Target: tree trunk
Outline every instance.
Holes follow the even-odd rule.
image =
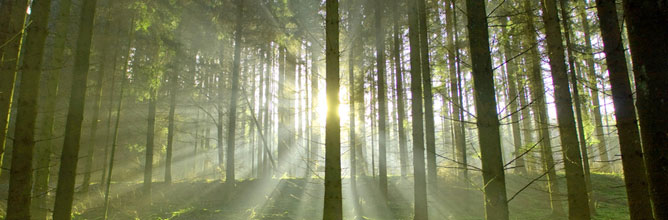
[[[2,28],[6,31],[0,32],[0,43],[5,44],[1,47],[0,72],[0,166],[2,164],[6,141],[13,94],[19,58],[20,49],[22,44],[25,20],[26,18],[26,9],[29,3],[29,0],[21,0],[17,1],[3,1],[1,8],[0,23],[7,26]]]
[[[143,192],[145,197],[151,199],[151,189],[153,172],[154,146],[155,128],[157,95],[155,89],[151,88],[150,95],[148,102],[148,117],[147,132],[146,139],[147,137],[146,146],[144,172]]]
[[[607,148],[604,137],[602,119],[600,111],[598,80],[595,69],[594,56],[592,47],[590,30],[589,25],[584,7],[580,7],[579,13],[582,21],[582,26],[584,34],[585,46],[585,62],[587,66],[588,79],[589,83],[588,87],[590,88],[592,103],[593,107],[592,111],[594,116],[595,130],[595,136],[598,141],[597,147],[599,160],[602,165],[601,167],[604,172],[610,171],[609,168],[609,158],[607,154]],[[581,2],[582,4],[586,3]]]
[[[89,0],[83,2],[81,9],[79,32],[77,40],[74,68],[72,75],[72,86],[69,105],[63,148],[60,161],[60,165],[53,218],[57,220],[70,219],[72,206],[80,142],[81,134],[81,125],[83,120],[86,89],[86,83],[88,74],[90,49],[96,6],[96,0]]]
[[[420,49],[420,41],[418,9],[418,1],[408,0],[408,16],[410,47],[411,83],[412,105],[412,115],[413,121],[412,125],[413,147],[414,190],[414,219],[419,220],[428,219],[426,184],[425,159],[424,152],[423,114],[422,107],[422,81]]]
[[[650,197],[653,205],[654,217],[658,219],[668,219],[668,188],[664,187],[668,180],[668,176],[664,174],[668,167],[668,135],[668,118],[666,114],[668,107],[666,100],[668,96],[668,63],[666,59],[668,55],[668,43],[666,39],[668,32],[665,25],[668,20],[668,6],[657,1],[632,1],[624,0],[624,9],[631,52],[636,85],[637,104],[643,148],[649,183]],[[633,172],[640,172],[638,169]]]
[[[600,26],[604,47],[613,96],[613,103],[615,107],[616,124],[622,156],[623,171],[631,219],[653,219],[647,179],[640,138],[636,117],[631,88],[621,35],[617,18],[617,10],[614,1],[608,0],[598,0],[596,4]]]
[[[408,167],[407,139],[405,130],[406,118],[404,98],[405,95],[403,83],[402,63],[401,45],[403,42],[403,37],[400,33],[401,25],[400,27],[398,19],[403,15],[398,12],[398,8],[399,0],[393,0],[391,4],[393,17],[393,55],[396,74],[395,73],[397,105],[397,118],[399,142],[400,162],[401,176],[406,178]]]
[[[40,87],[39,79],[42,68],[45,41],[47,34],[51,0],[34,0],[31,9],[34,14],[30,17],[31,21],[31,25],[27,28],[27,37],[25,41],[25,51],[22,66],[21,65],[22,76],[20,82],[20,87],[22,90],[19,94],[16,121],[8,194],[7,212],[6,219],[10,220],[19,219],[30,219],[32,176],[32,169],[33,151],[35,144],[35,124],[37,116],[38,102]]]
[[[450,85],[451,101],[453,105],[452,110],[454,133],[456,156],[456,160],[458,164],[458,175],[463,183],[468,177],[465,132],[462,114],[463,106],[461,101],[458,74],[459,76],[458,63],[459,51],[457,43],[457,20],[454,0],[450,0],[448,6],[446,6],[446,22],[449,35],[448,40],[448,44],[450,48],[449,53],[450,72],[449,76],[450,80]]]
[[[435,186],[437,175],[435,148],[435,128],[433,104],[433,100],[430,65],[429,50],[429,43],[427,27],[427,12],[425,2],[425,0],[417,0],[420,51],[421,70],[422,78],[422,88],[424,103],[424,120],[425,124],[426,146],[427,171],[429,182]]]
[[[169,92],[170,98],[168,118],[168,131],[166,152],[165,167],[164,181],[168,184],[172,182],[172,159],[173,151],[175,128],[175,122],[174,122],[176,103],[176,99],[178,87],[178,70],[171,73],[170,80]],[[180,48],[176,49],[180,51]],[[180,55],[181,53],[176,52]]]
[[[233,185],[235,180],[235,141],[237,106],[237,99],[239,92],[240,71],[241,51],[241,43],[243,15],[243,0],[237,0],[236,4],[238,12],[237,22],[234,37],[234,57],[231,83],[232,83],[228,119],[227,153],[226,170],[226,183]]]
[[[477,123],[481,155],[483,182],[483,190],[485,197],[485,215],[486,219],[508,219],[508,206],[507,201],[503,159],[502,157],[498,115],[496,108],[496,104],[494,82],[490,51],[489,48],[489,37],[485,6],[484,1],[474,0],[467,0],[466,2],[470,48],[472,63],[472,69],[475,91]]]
[[[515,171],[521,175],[527,175],[527,169],[524,158],[520,156],[523,152],[519,120],[520,122],[520,113],[518,109],[518,105],[519,97],[517,89],[517,69],[516,67],[517,63],[513,60],[511,40],[511,34],[507,27],[510,17],[505,17],[501,19],[502,33],[504,37],[503,47],[505,63],[505,67],[508,81],[507,83],[508,89],[508,97],[507,101],[510,108],[507,112],[511,113],[511,122],[513,141],[514,148],[513,159],[515,159]],[[504,13],[509,13],[511,12],[504,7]]]
[[[568,13],[569,7],[568,0],[559,0],[560,4],[562,20],[562,25],[564,30],[564,34],[568,59],[569,70],[568,74],[570,75],[570,84],[572,88],[572,96],[575,107],[577,130],[578,139],[583,163],[582,163],[584,175],[585,186],[588,198],[588,201],[591,215],[595,214],[595,202],[593,198],[593,194],[590,176],[589,158],[587,149],[583,123],[582,111],[579,90],[578,92],[577,76],[575,68],[575,58],[573,54],[573,46],[571,42],[571,36],[573,36],[570,25],[570,16]]]
[[[38,103],[43,103],[43,112],[39,114],[38,123],[41,125],[39,129],[39,138],[46,140],[41,142],[37,142],[35,152],[34,182],[33,193],[34,201],[32,202],[33,210],[32,219],[47,219],[48,211],[51,207],[47,207],[47,198],[49,195],[49,185],[51,169],[51,158],[55,145],[53,140],[54,134],[55,115],[60,83],[61,69],[64,65],[64,57],[66,34],[54,34],[54,43],[51,58],[45,63],[48,67],[56,69],[47,72],[41,76],[43,89],[40,90],[41,98]],[[55,33],[66,33],[69,26],[69,21],[71,1],[69,0],[58,1],[58,9],[55,24],[52,31]]]
[[[325,186],[324,201],[323,220],[341,220],[343,217],[341,176],[340,145],[340,119],[338,115],[339,99],[339,23],[338,0],[326,0],[326,81],[327,105],[326,130],[325,145],[326,149],[325,166]]]
[[[531,67],[530,73],[528,78],[531,82],[530,88],[531,92],[531,98],[535,103],[533,106],[536,120],[535,121],[539,132],[541,147],[542,166],[543,172],[547,172],[547,186],[550,197],[550,202],[553,214],[559,216],[565,214],[562,206],[555,167],[552,150],[551,137],[549,130],[549,121],[545,96],[546,91],[541,70],[541,57],[538,48],[539,46],[537,42],[536,29],[534,25],[534,20],[533,5],[529,0],[522,3],[526,12],[527,24],[525,33],[527,39],[525,48],[529,48],[529,60]]]
[[[548,54],[554,89],[555,104],[557,109],[557,114],[564,165],[566,172],[566,179],[568,195],[569,213],[569,218],[574,219],[590,219],[590,214],[581,154],[579,147],[572,102],[569,87],[568,75],[565,63],[564,47],[562,43],[562,37],[559,22],[556,0],[544,0],[541,3],[546,32],[546,39],[548,50]]]
[[[385,33],[382,18],[385,10],[382,0],[376,0],[375,9],[376,45],[376,64],[378,80],[378,119],[379,161],[379,184],[382,195],[387,196],[387,158],[386,160],[387,152],[388,138],[387,121],[387,100],[385,64]]]

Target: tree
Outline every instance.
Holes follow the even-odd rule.
[[[569,86],[568,76],[566,71],[564,49],[558,15],[556,0],[543,0],[541,3],[546,32],[546,39],[548,50],[548,54],[554,89],[555,103],[557,110],[557,119],[559,127],[563,158],[566,172],[566,179],[568,195],[569,213],[569,218],[576,219],[589,219],[590,215],[582,162],[578,141]]]
[[[454,0],[449,0],[446,9],[446,27],[448,31],[448,60],[449,64],[450,96],[453,107],[452,110],[454,133],[456,157],[458,165],[458,174],[461,181],[463,182],[468,179],[468,174],[467,159],[466,146],[465,129],[463,121],[463,108],[460,82],[459,57],[457,26],[456,6]]]
[[[435,186],[437,174],[436,165],[435,142],[435,128],[433,104],[432,82],[429,53],[429,41],[427,29],[427,13],[425,0],[417,0],[419,29],[421,71],[422,77],[422,88],[424,103],[424,117],[426,141],[426,149],[427,153],[426,157],[427,161],[427,171],[429,182],[434,186]]]
[[[384,14],[384,5],[381,0],[376,0],[375,7],[376,45],[376,66],[378,77],[378,127],[379,131],[378,135],[379,139],[379,181],[381,193],[387,197],[387,147],[388,143],[387,136],[388,138],[387,121],[387,100],[386,96],[387,92],[386,89],[385,56],[385,33],[382,20],[383,20],[381,15]]]
[[[414,0],[408,0],[408,21],[410,46],[411,86],[410,90],[412,98],[412,116],[413,156],[414,182],[414,219],[419,220],[428,219],[425,166],[423,122],[422,99],[422,84],[420,40],[418,10],[418,2]]]
[[[624,0],[623,2],[631,53],[633,64],[633,71],[636,85],[637,105],[643,148],[649,183],[650,197],[653,205],[654,217],[658,219],[668,219],[668,188],[664,187],[668,179],[664,172],[668,169],[668,148],[666,144],[668,140],[668,118],[665,114],[668,110],[668,104],[665,100],[668,96],[668,63],[666,59],[668,55],[668,43],[665,39],[668,34],[668,29],[664,27],[668,19],[668,9],[666,5],[656,1],[632,1]]]
[[[86,0],[82,4],[76,51],[74,58],[75,62],[74,69],[72,73],[72,86],[69,104],[63,148],[60,161],[61,161],[57,186],[53,218],[56,220],[71,219],[71,213],[76,175],[78,156],[80,146],[81,126],[83,119],[84,103],[84,99],[86,92],[86,84],[88,73],[90,49],[96,4],[96,0]]]
[[[228,146],[227,150],[226,173],[226,183],[234,185],[235,177],[235,169],[234,171],[235,163],[235,138],[237,107],[237,99],[239,91],[239,83],[241,51],[241,43],[243,19],[243,0],[236,0],[237,10],[237,18],[236,29],[234,35],[234,60],[232,74],[232,88],[229,108],[230,108],[228,123],[228,131],[227,142]]]
[[[601,36],[603,40],[604,48],[613,97],[613,103],[615,108],[616,124],[622,157],[627,196],[631,219],[653,219],[645,165],[644,161],[640,137],[633,100],[633,95],[629,81],[628,69],[626,62],[619,23],[617,19],[617,9],[614,1],[606,0],[597,0],[596,5],[600,22]]]
[[[326,152],[325,159],[325,182],[324,207],[323,220],[341,220],[343,217],[341,177],[340,144],[340,119],[338,114],[339,98],[339,23],[338,0],[326,0],[326,81],[327,109],[325,141]]]
[[[21,92],[19,92],[16,124],[9,185],[7,211],[6,219],[10,220],[17,219],[30,219],[31,195],[31,187],[33,183],[32,175],[33,163],[33,151],[35,144],[35,122],[37,117],[38,103],[40,84],[38,79],[42,70],[42,62],[43,58],[45,41],[47,34],[49,16],[51,0],[35,0],[32,4],[31,9],[34,15],[30,17],[31,23],[27,30],[27,36],[24,46],[25,51],[21,68],[22,72],[20,83]]]
[[[6,25],[2,27],[5,31],[0,32],[0,41],[4,46],[0,47],[1,51],[0,68],[0,165],[1,165],[4,153],[10,114],[15,81],[17,73],[17,69],[19,61],[19,55],[23,37],[24,29],[24,25],[26,17],[26,9],[29,3],[29,0],[22,0],[18,1],[4,1],[0,7],[0,12],[3,12],[0,16],[0,25]]]
[[[501,150],[501,142],[500,138],[498,114],[496,111],[496,104],[493,74],[489,44],[489,38],[487,18],[484,1],[478,0],[467,0],[466,3],[468,23],[468,27],[474,85],[477,121],[477,125],[478,129],[482,164],[483,185],[483,189],[485,197],[485,215],[486,219],[508,219],[508,208],[506,196],[504,168]]]
[[[399,140],[400,162],[401,176],[406,178],[407,174],[408,164],[407,141],[405,127],[406,121],[405,104],[404,100],[405,95],[403,83],[403,74],[401,62],[402,62],[401,47],[403,43],[403,37],[400,33],[401,26],[399,24],[399,19],[403,14],[398,12],[399,0],[392,0],[391,4],[393,17],[393,54],[396,82],[397,120]]]

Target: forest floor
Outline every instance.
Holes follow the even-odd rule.
[[[263,219],[272,220],[303,219],[307,220],[322,219],[323,184],[321,179],[273,179],[269,180],[247,180],[238,182],[234,188],[219,181],[176,182],[169,185],[162,183],[153,183],[152,202],[141,196],[141,183],[112,183],[112,197],[110,202],[109,219],[160,219],[181,220],[192,219],[196,220],[219,219]],[[357,185],[358,202],[355,206],[349,179],[343,180],[344,213],[345,219],[412,219],[412,178],[390,177],[387,200],[378,190],[377,183],[372,177],[359,177]],[[484,219],[483,198],[479,186],[465,187],[458,187],[454,180],[447,181],[442,179],[437,190],[429,190],[429,211],[430,219]],[[617,175],[596,173],[592,175],[597,211],[593,219],[629,219],[624,185],[621,177]],[[525,189],[509,202],[511,219],[565,219],[551,214],[548,195],[543,186],[545,180],[539,180]],[[74,210],[74,219],[103,219],[103,201],[104,197],[101,192],[91,193],[89,203],[82,200],[76,202]],[[508,174],[507,181],[509,199],[530,182],[532,178]],[[562,173],[560,180],[561,195],[565,195],[565,180]],[[560,200],[566,210],[567,206],[564,196]],[[482,182],[474,177],[471,183]]]

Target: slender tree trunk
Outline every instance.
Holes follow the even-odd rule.
[[[325,187],[323,220],[341,220],[343,217],[341,176],[340,145],[340,119],[338,115],[339,96],[339,23],[338,0],[326,0],[326,83],[328,110],[327,108],[325,147],[326,147],[325,168]]]
[[[239,92],[240,71],[241,55],[241,43],[243,15],[243,0],[237,0],[236,2],[238,13],[236,28],[234,36],[235,47],[234,48],[234,57],[232,73],[232,83],[230,101],[228,119],[227,153],[226,170],[226,183],[233,185],[235,180],[235,138],[236,126],[237,104],[237,99]]]
[[[156,113],[156,109],[157,95],[155,89],[151,87],[150,96],[148,102],[148,114],[147,135],[145,158],[144,173],[143,192],[145,197],[151,199],[153,169],[154,149],[155,127]]]
[[[414,181],[414,219],[419,220],[428,219],[427,202],[426,183],[424,147],[423,118],[422,103],[422,81],[420,49],[420,41],[418,9],[418,1],[408,0],[408,21],[410,45],[411,85],[413,129],[413,155]]]
[[[44,139],[44,141],[36,143],[35,158],[33,197],[34,197],[32,215],[32,219],[46,219],[48,214],[47,199],[49,195],[49,183],[51,168],[51,158],[55,145],[53,140],[57,98],[59,92],[61,69],[64,65],[65,40],[69,21],[71,1],[67,0],[57,2],[59,10],[58,9],[54,24],[53,31],[60,34],[54,34],[54,43],[51,57],[45,65],[56,70],[48,71],[41,75],[43,89],[40,90],[42,99],[38,102],[43,104],[43,111],[40,115],[38,121],[41,126],[39,132],[40,139]]]
[[[402,65],[401,64],[402,60],[401,45],[403,42],[403,37],[400,33],[401,25],[400,27],[398,19],[403,15],[398,12],[398,8],[399,0],[392,0],[391,4],[393,17],[393,55],[396,74],[395,73],[397,105],[397,118],[399,142],[400,162],[401,176],[406,178],[408,167],[407,138],[405,129],[406,118],[404,98],[405,94],[404,90],[403,81]]]
[[[80,146],[81,130],[81,126],[83,119],[86,89],[86,83],[88,74],[90,49],[96,6],[96,0],[88,0],[83,2],[81,9],[81,14],[76,49],[74,67],[72,75],[72,85],[63,148],[61,155],[60,166],[53,218],[55,220],[70,219],[72,206],[79,150]]]
[[[582,26],[584,34],[585,46],[585,62],[587,66],[588,80],[590,81],[588,86],[590,89],[593,108],[592,111],[594,116],[595,130],[595,136],[598,141],[597,146],[598,154],[602,170],[605,172],[609,171],[609,158],[607,154],[607,149],[603,129],[602,119],[600,109],[598,83],[598,78],[596,74],[595,67],[594,57],[591,40],[591,35],[588,21],[585,9],[584,7],[579,7],[579,12],[582,22]],[[580,3],[584,4],[586,3],[582,2]]]
[[[6,25],[6,27],[2,27],[4,31],[0,33],[0,44],[4,44],[1,48],[0,71],[0,165],[4,161],[2,157],[5,151],[5,146],[9,122],[9,118],[11,111],[12,100],[19,58],[20,49],[22,44],[26,11],[29,1],[27,0],[20,0],[16,1],[3,1],[1,6],[0,24]]]
[[[556,0],[543,0],[541,3],[546,32],[546,40],[548,48],[548,54],[554,89],[555,103],[557,110],[557,119],[559,126],[560,135],[564,165],[566,172],[566,180],[568,196],[569,212],[569,218],[574,219],[590,219],[590,213],[582,160],[581,153],[579,147],[572,102],[569,87],[568,76],[565,62],[564,47],[562,43],[562,34],[560,28]]]
[[[109,36],[110,22],[106,21],[103,28],[104,29],[101,41],[100,59],[99,64],[100,66],[96,76],[93,92],[93,104],[92,109],[93,113],[91,121],[91,127],[89,139],[89,143],[85,145],[86,155],[84,167],[84,174],[82,186],[81,192],[87,193],[89,189],[91,177],[93,170],[93,163],[95,150],[97,146],[97,138],[98,124],[100,116],[100,112],[102,92],[102,88],[107,68],[107,55],[109,50],[110,44]],[[109,20],[109,17],[105,18]]]
[[[527,175],[527,169],[524,158],[519,156],[523,153],[519,122],[520,120],[520,113],[518,110],[518,105],[519,97],[517,89],[517,69],[516,67],[517,63],[513,60],[511,40],[511,34],[507,27],[510,17],[505,17],[501,19],[502,25],[502,33],[505,38],[503,44],[504,58],[506,61],[505,65],[508,82],[508,97],[507,101],[510,107],[509,111],[511,115],[511,122],[513,141],[514,149],[513,158],[516,158],[515,163],[515,171],[522,175]],[[512,13],[505,8],[504,7],[504,13]]]
[[[507,201],[503,159],[502,157],[498,115],[496,108],[496,103],[493,73],[488,38],[489,40],[488,26],[486,17],[485,2],[478,0],[467,0],[466,2],[470,48],[472,63],[472,69],[475,91],[477,123],[481,154],[483,182],[485,199],[485,213],[486,219],[508,219],[508,206]]]
[[[668,20],[668,6],[657,1],[632,1],[624,0],[624,9],[631,52],[636,86],[637,104],[644,153],[649,183],[650,197],[653,205],[654,217],[658,219],[668,219],[668,188],[664,187],[668,181],[668,177],[665,173],[668,168],[668,135],[668,118],[666,114],[668,107],[666,100],[668,96],[668,61],[668,43],[666,39],[668,32],[665,25]]]
[[[170,83],[169,90],[170,99],[169,103],[168,124],[167,146],[166,149],[165,170],[164,179],[165,183],[172,183],[172,160],[173,150],[175,130],[175,123],[174,121],[176,105],[176,98],[178,91],[178,74],[177,70],[170,74],[170,78],[169,83]],[[178,54],[182,54],[177,52]]]
[[[417,0],[419,29],[420,54],[422,81],[422,88],[424,103],[424,120],[425,124],[426,146],[427,171],[429,182],[435,186],[437,175],[435,148],[435,128],[433,104],[433,100],[430,65],[429,50],[429,43],[427,27],[427,12],[425,2],[425,0]]]
[[[536,120],[536,124],[539,131],[541,146],[542,167],[543,171],[547,173],[547,186],[550,197],[550,202],[553,214],[559,216],[565,214],[562,206],[555,167],[552,150],[551,137],[549,129],[549,121],[545,96],[546,91],[541,70],[541,58],[539,53],[535,26],[534,23],[533,4],[529,1],[523,2],[527,20],[526,33],[527,43],[526,47],[529,48],[529,59],[531,66],[529,77],[531,84],[530,88],[531,92],[531,99],[535,101],[534,110]]]
[[[568,0],[559,0],[561,10],[560,10],[562,18],[562,25],[564,30],[564,34],[568,59],[569,70],[568,74],[570,75],[570,83],[572,91],[572,97],[575,107],[577,131],[579,144],[583,163],[582,163],[584,175],[585,186],[588,198],[590,213],[592,216],[595,212],[595,202],[593,198],[593,194],[590,176],[589,158],[586,143],[586,137],[585,139],[581,104],[577,81],[577,76],[575,68],[575,58],[573,54],[573,46],[571,42],[571,38],[572,34],[570,24],[570,16],[568,13],[569,7]]]
[[[385,60],[385,33],[382,19],[384,12],[384,7],[383,0],[376,0],[375,9],[376,43],[376,64],[378,80],[378,120],[379,160],[379,182],[381,193],[387,197],[387,148],[388,143],[387,136],[388,138],[387,121],[387,100],[386,96],[387,92],[386,85]]]
[[[356,50],[350,48],[348,57],[349,73],[349,90],[350,94],[349,99],[349,111],[350,129],[349,133],[350,151],[350,170],[351,186],[353,193],[355,203],[357,206],[357,151],[357,139],[355,131],[356,127],[355,108],[356,97],[355,90],[355,70]],[[359,17],[359,11],[355,9],[357,5],[352,5],[350,13],[350,33],[352,33],[352,43],[356,44],[357,40],[355,40],[359,31],[358,21]]]
[[[16,123],[11,165],[7,204],[7,212],[6,219],[11,220],[18,219],[30,219],[32,177],[32,169],[33,151],[35,144],[35,124],[37,116],[38,102],[40,86],[39,79],[42,68],[45,41],[47,34],[51,0],[35,0],[32,4],[31,9],[34,14],[30,17],[31,21],[31,25],[27,28],[27,37],[25,41],[25,51],[22,66],[21,65],[22,76],[20,82],[20,86],[22,90],[19,94]]]
[[[633,94],[631,90],[626,62],[619,24],[617,17],[617,11],[614,0],[597,0],[596,5],[604,47],[613,96],[613,103],[615,107],[616,124],[622,156],[622,161],[626,187],[627,197],[631,219],[653,219],[648,185],[639,132],[636,120],[636,114],[633,101]]]
[[[467,170],[466,144],[462,114],[463,106],[461,101],[458,76],[459,75],[459,71],[457,67],[459,61],[458,58],[457,31],[457,21],[455,6],[455,0],[449,0],[449,4],[446,8],[446,22],[449,35],[448,39],[449,51],[450,75],[449,73],[450,83],[451,101],[453,104],[452,110],[454,133],[456,156],[456,160],[458,163],[458,175],[462,181],[468,179]]]

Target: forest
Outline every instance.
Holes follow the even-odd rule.
[[[171,0],[0,0],[0,220],[132,219],[306,219],[340,220],[345,219],[568,219],[577,220],[600,219],[668,220],[668,3],[662,0]]]

